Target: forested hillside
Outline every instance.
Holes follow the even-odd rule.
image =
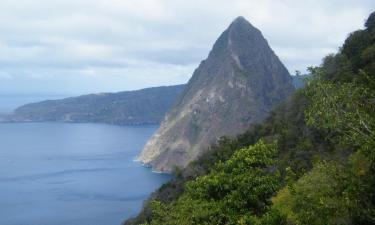
[[[123,125],[153,124],[157,124],[168,110],[175,102],[177,98],[184,89],[185,85],[176,85],[174,86],[156,87],[133,91],[127,91],[115,93],[107,93],[93,94],[56,100],[49,100],[35,103],[27,104],[16,109],[13,115],[8,116],[5,120],[16,122],[40,122],[49,121],[72,122],[84,122],[105,123]]]
[[[325,57],[320,67],[308,68],[312,74],[304,88],[298,90],[292,97],[275,109],[264,123],[253,126],[245,133],[234,139],[221,138],[219,143],[183,170],[175,169],[175,178],[157,191],[145,204],[144,210],[137,218],[127,221],[126,224],[182,225],[187,224],[263,224],[273,225],[288,224],[294,225],[375,224],[375,13],[372,13],[365,24],[365,29],[356,31],[349,35],[339,52]]]

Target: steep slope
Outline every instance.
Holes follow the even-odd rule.
[[[167,111],[174,103],[183,90],[186,85],[171,86],[150,88],[134,91],[129,91],[114,93],[106,93],[85,95],[77,97],[73,97],[59,100],[49,100],[36,103],[27,104],[16,109],[14,114],[5,119],[6,121],[21,122],[27,122],[34,121],[38,122],[47,121],[78,122],[93,122],[115,124],[125,125],[148,124],[154,124],[159,123]]]
[[[338,53],[325,57],[321,66],[310,69],[311,75],[306,85],[277,107],[263,123],[250,126],[248,131],[232,139],[224,138],[184,169],[177,172],[171,181],[161,187],[146,201],[142,212],[136,217],[125,222],[126,225],[141,224],[153,225],[164,224],[257,224],[279,225],[284,224],[296,225],[357,224],[375,224],[375,56],[369,52],[375,53],[375,12],[373,12],[365,24],[366,29],[356,31],[350,34]]]
[[[224,31],[214,45],[207,59],[203,61],[195,71],[182,95],[174,108],[168,112],[157,131],[145,146],[139,157],[141,161],[151,166],[158,171],[170,172],[174,166],[184,167],[202,153],[212,143],[219,137],[224,135],[231,136],[244,132],[252,123],[263,121],[274,106],[291,94],[294,90],[290,76],[287,70],[269,46],[259,30],[254,27],[241,16],[231,23],[228,29]]]

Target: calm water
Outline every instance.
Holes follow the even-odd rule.
[[[0,124],[0,225],[7,225],[113,225],[118,225],[126,218],[137,213],[140,209],[143,201],[154,190],[169,179],[168,175],[156,174],[132,161],[142,148],[146,141],[155,130],[156,126],[125,127],[95,124],[32,123],[15,123],[13,124]]]

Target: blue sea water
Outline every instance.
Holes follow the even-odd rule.
[[[0,123],[0,225],[119,225],[125,219],[139,212],[142,203],[151,192],[170,179],[169,175],[153,173],[148,169],[133,161],[147,140],[157,127],[153,126],[115,126],[99,124],[34,123]]]

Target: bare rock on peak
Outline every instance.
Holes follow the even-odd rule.
[[[264,120],[272,108],[292,93],[294,89],[290,75],[282,63],[269,46],[261,32],[242,17],[237,17],[220,36],[214,45],[207,59],[202,62],[196,70],[176,104],[167,114],[162,122],[160,127],[148,142],[139,156],[140,160],[153,167],[156,171],[170,172],[174,166],[184,167],[190,162],[195,159],[221,136],[233,136],[243,132],[252,124]]]

